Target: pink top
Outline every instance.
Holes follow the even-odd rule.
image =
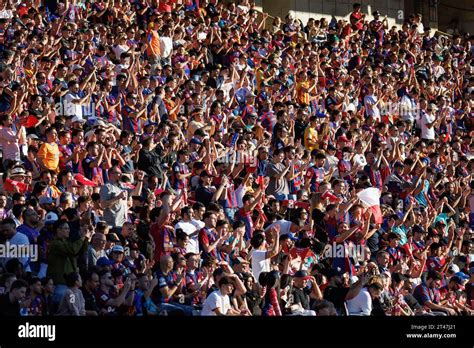
[[[0,144],[3,150],[3,158],[7,159],[20,160],[20,151],[18,137],[10,127],[0,127]]]

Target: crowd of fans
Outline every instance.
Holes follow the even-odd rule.
[[[217,0],[68,0],[64,1],[8,0],[0,2],[0,142],[2,150],[3,191],[0,195],[0,316],[72,315],[76,316],[225,315],[258,316],[305,315],[368,315],[385,316],[440,315],[472,315],[474,311],[474,269],[472,247],[474,220],[474,155],[472,111],[474,38],[469,35],[442,36],[423,25],[421,15],[412,15],[399,27],[391,27],[378,11],[364,14],[357,3],[349,19],[310,18],[305,25],[291,13],[281,20],[255,10],[252,1],[225,2]],[[368,205],[361,197],[364,192],[375,192],[376,202]]]

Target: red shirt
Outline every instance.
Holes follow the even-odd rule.
[[[362,17],[362,13],[360,12],[355,12],[351,13],[350,17],[351,21],[353,19],[357,21],[361,19]],[[353,26],[354,27],[358,30],[362,30],[363,28],[363,24],[361,21]]]

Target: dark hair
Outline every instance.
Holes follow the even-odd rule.
[[[213,278],[215,279],[219,276],[223,276],[221,275],[225,274],[225,270],[221,267],[216,268],[213,272]]]
[[[224,285],[233,284],[231,280],[229,280],[231,279],[227,277],[223,277],[219,280],[218,284],[219,288],[223,286]]]
[[[57,220],[53,225],[53,229],[55,232],[56,233],[58,228],[63,225],[66,224],[68,224],[67,221],[61,220]]]
[[[38,282],[41,281],[39,277],[31,277],[28,281],[28,283],[30,286],[33,285]]]
[[[273,270],[275,271],[268,272],[264,278],[262,279],[263,283],[260,284],[269,288],[275,288],[279,287],[280,283],[280,275],[279,271]],[[259,284],[260,282],[260,276],[259,278]]]
[[[179,229],[176,229],[175,233],[177,241],[178,240],[182,240],[182,241],[186,239],[187,236],[188,238],[188,236],[182,229],[178,228]]]
[[[390,234],[389,232],[388,239],[390,241],[394,239],[400,240],[400,236],[397,234],[393,232],[391,232]]]
[[[49,281],[53,279],[53,278],[49,276],[47,276],[43,278],[42,277],[41,282],[42,286],[46,286],[46,285]]]
[[[76,282],[80,279],[80,276],[78,272],[70,272],[72,273],[65,274],[64,277],[66,285],[66,286],[70,287],[74,286]]]
[[[442,274],[439,272],[435,270],[430,270],[427,275],[427,280],[431,279],[434,280],[442,280],[443,278]]]
[[[92,279],[93,275],[98,273],[97,272],[96,270],[88,270],[88,271],[84,273],[82,277],[84,282],[84,283]]]
[[[193,204],[192,209],[194,210],[198,210],[202,208],[205,208],[205,205],[204,204],[200,202],[197,202]]]
[[[376,282],[375,282],[371,284],[366,288],[376,290],[381,290],[379,291],[383,290],[383,286],[380,284]]]
[[[317,312],[318,312],[324,309],[329,309],[331,312],[336,313],[336,311],[335,307],[333,303],[325,299],[321,299],[314,302],[312,309]]]
[[[213,211],[206,211],[203,215],[203,220],[207,219],[208,218],[213,214],[215,214],[215,212]]]
[[[254,234],[251,239],[251,241],[250,243],[252,247],[256,249],[256,248],[260,247],[263,243],[265,239],[264,235],[262,234]]]
[[[103,279],[101,278],[108,273],[112,273],[108,270],[105,269],[103,270],[98,273],[99,279]]]
[[[5,219],[0,223],[3,225],[12,225],[16,226],[16,225],[15,221],[11,218],[7,218]]]
[[[190,206],[186,206],[182,208],[181,211],[181,215],[183,218],[185,214],[189,216],[191,211],[191,207]]]
[[[0,286],[2,286],[4,287],[8,279],[15,278],[16,278],[16,275],[12,273],[5,273],[1,275],[0,280]]]
[[[18,279],[13,282],[11,286],[10,291],[12,291],[16,289],[19,289],[23,287],[27,288],[28,287],[28,283],[25,281],[21,279]]]

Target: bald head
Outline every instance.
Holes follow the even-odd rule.
[[[160,266],[161,270],[165,273],[167,273],[173,269],[173,260],[171,256],[167,255],[160,257]]]

